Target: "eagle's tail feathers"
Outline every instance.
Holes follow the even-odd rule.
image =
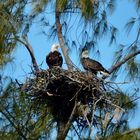
[[[108,71],[100,71],[101,74],[108,77],[110,75]]]

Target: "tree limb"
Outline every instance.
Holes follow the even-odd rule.
[[[111,73],[118,68],[123,64],[135,56],[139,54],[140,54],[140,50],[137,51],[133,53],[129,54],[125,57],[119,62],[114,65],[109,69],[109,73]]]
[[[139,54],[140,54],[140,50],[136,51],[136,52],[126,55],[126,57],[125,57],[120,61],[115,64],[108,70],[110,74],[112,73],[122,65],[132,58]],[[103,79],[107,78],[108,77],[104,76]]]
[[[16,40],[18,41],[24,45],[28,51],[30,55],[34,69],[36,72],[39,71],[39,68],[35,58],[33,50],[31,45],[30,45],[26,36],[21,37],[25,40],[23,41],[19,39]],[[25,41],[25,42],[24,43],[24,41]]]

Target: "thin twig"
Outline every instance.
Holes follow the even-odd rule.
[[[91,124],[90,126],[92,126],[94,118],[95,111],[96,109],[96,104],[104,97],[100,97],[93,105],[93,111],[91,121],[90,125]],[[90,127],[90,128],[89,137],[92,131],[92,127]]]
[[[83,86],[81,86],[74,96],[69,100],[72,101],[76,96],[77,98],[78,93],[81,91],[82,87]]]
[[[79,140],[81,140],[80,136],[77,131],[73,124],[72,125],[72,126],[76,133],[79,138]]]
[[[113,103],[109,100],[108,99],[104,99],[106,102],[107,100],[107,104],[108,103],[111,105],[116,107],[120,109],[124,112],[125,112],[125,110],[119,106]]]

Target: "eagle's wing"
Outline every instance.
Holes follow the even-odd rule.
[[[95,60],[90,59],[91,68],[95,70],[96,71],[102,72],[100,73],[103,74],[105,76],[109,76],[109,72],[102,66],[102,64]]]
[[[93,63],[92,59],[86,58],[82,58],[81,61],[81,63],[84,69],[90,71],[96,75],[97,74],[97,70],[94,66],[96,65],[93,65]]]
[[[103,71],[104,70],[104,66],[103,68],[102,64],[95,60],[89,58],[88,61],[89,59],[89,66],[90,68],[95,70],[98,71]]]
[[[97,74],[98,70],[100,72],[104,75],[109,75],[109,73],[102,65],[102,64],[95,60],[88,58],[86,58],[81,61],[81,62],[84,68],[85,69],[90,71],[95,74]]]
[[[51,58],[52,52],[50,52],[46,57],[46,62],[49,67],[51,67],[52,63],[51,65]]]
[[[58,59],[59,57],[58,61],[58,65],[61,67],[63,63],[63,59],[61,54],[62,53],[58,52]]]

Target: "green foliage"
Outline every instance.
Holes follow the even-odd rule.
[[[12,60],[10,55],[13,50],[16,46],[16,40],[14,40],[14,38],[19,32],[21,30],[24,18],[24,8],[26,4],[25,2],[20,0],[16,1],[13,1],[10,0],[6,1],[1,1],[0,4],[0,19],[1,23],[0,30],[1,35],[0,36],[0,66],[2,66],[6,64],[8,62]]]
[[[0,108],[1,118],[0,118],[3,123],[4,124],[0,125],[1,132],[0,133],[0,138],[3,139],[9,139],[7,138],[14,139],[19,139],[23,138],[30,139],[38,139],[42,137],[44,134],[46,137],[50,137],[50,134],[53,127],[54,127],[52,118],[48,112],[45,106],[42,106],[38,108],[37,107],[35,104],[33,104],[31,99],[24,93],[20,92],[15,83],[14,83],[10,80],[7,84],[6,88],[1,92],[0,101],[1,99]]]
[[[36,1],[38,0],[32,0],[33,8],[32,6],[33,10],[32,9],[33,14],[32,12],[33,16],[37,16],[39,14],[44,11],[48,3],[48,0],[42,0]]]
[[[12,61],[11,54],[13,51],[17,44],[16,38],[22,34],[22,33],[27,35],[34,20],[41,15],[40,23],[44,22],[44,27],[50,26],[51,32],[50,36],[53,37],[56,35],[57,31],[55,24],[51,26],[47,20],[47,8],[48,4],[53,10],[54,15],[57,7],[58,12],[60,12],[60,19],[64,38],[66,41],[67,46],[71,46],[71,48],[79,46],[83,46],[87,45],[92,52],[92,47],[95,51],[95,44],[103,37],[109,35],[108,41],[110,39],[110,44],[116,42],[116,38],[118,29],[112,25],[108,21],[108,15],[113,13],[116,7],[115,0],[75,0],[77,1],[69,0],[58,0],[54,1],[42,0],[34,0],[30,1],[26,0],[0,0],[0,19],[1,23],[0,30],[0,68],[8,62]],[[46,139],[50,137],[51,133],[55,126],[54,121],[46,102],[39,101],[43,103],[40,106],[39,102],[34,102],[30,96],[18,89],[16,84],[12,81],[11,81],[5,85],[0,84],[1,93],[0,96],[0,111],[1,115],[0,120],[3,124],[0,127],[0,139],[19,139],[23,138],[32,139],[41,139],[45,136]],[[108,112],[107,108],[105,107],[97,111],[96,113],[98,120],[96,125],[98,129],[100,134],[103,138],[108,140],[117,139],[139,139],[139,130],[132,133],[124,133],[125,129],[128,129],[127,120],[122,120],[116,125],[112,125],[111,121],[112,117],[107,123],[107,127],[103,128],[103,120],[107,113],[113,114],[115,112]],[[139,24],[140,20],[139,16],[137,17],[133,17],[127,22],[125,27],[128,35],[132,29],[138,29],[137,31],[136,38],[132,44],[128,45],[121,44],[115,54],[115,59],[114,63],[119,62],[123,57],[132,52],[136,52],[139,48],[139,37],[140,31]],[[130,97],[122,93],[114,93],[114,97],[118,102],[115,103],[128,111],[129,112],[135,109],[136,105]],[[140,65],[135,57],[126,63],[124,69],[128,70],[128,74],[132,79],[139,76]],[[80,15],[81,17],[77,23],[74,21],[71,25],[71,20],[75,15],[75,13]],[[132,0],[136,4],[137,12],[138,12],[140,5],[140,0]],[[76,32],[76,36],[74,36],[75,32],[70,32],[73,24],[78,26],[73,28]],[[87,131],[87,125],[83,124],[83,128],[78,128],[79,132],[83,129]],[[116,69],[113,76],[114,78],[119,70],[119,69]],[[43,34],[48,35],[45,31],[47,29],[44,28]],[[28,8],[32,6],[32,11]],[[68,38],[71,34],[72,38]],[[54,6],[56,1],[56,7]],[[1,76],[0,81],[1,83]]]
[[[132,101],[134,100],[132,96],[128,96],[128,95],[123,93],[119,93],[118,95],[117,93],[115,98],[119,99],[118,104],[123,108],[127,110],[134,110],[136,107],[136,103]]]
[[[68,3],[68,0],[56,0],[56,5],[58,6],[56,6],[59,12],[63,12],[66,7]]]
[[[136,62],[135,58],[132,59],[127,62],[127,68],[125,68],[129,71],[128,75],[132,80],[134,77],[138,77],[140,66],[140,64],[137,62]]]
[[[94,13],[94,0],[79,0],[78,3],[79,6],[81,10],[83,16],[88,20],[92,18]]]
[[[126,23],[125,27],[128,34],[129,34],[136,21],[136,19],[137,18],[133,17],[132,18],[131,17],[127,23]]]
[[[34,79],[33,78],[29,79],[30,83],[26,83],[22,86],[22,90],[27,90],[26,87],[27,86],[29,91],[25,92],[21,92],[21,88],[17,88],[17,84],[10,79],[6,84],[5,88],[2,90],[0,98],[1,102],[0,107],[1,119],[4,123],[0,127],[1,130],[0,135],[1,139],[5,138],[18,139],[24,138],[31,139],[37,139],[45,137],[46,139],[51,137],[51,134],[55,127],[54,122],[55,122],[51,114],[53,106],[52,102],[54,102],[57,110],[60,103],[57,98],[53,99],[52,96],[48,96],[48,99],[46,99],[46,95],[44,91],[46,90],[46,86],[45,76],[42,77],[38,77]],[[111,97],[111,101],[106,101],[104,97],[99,104],[97,104],[93,123],[96,130],[98,130],[98,134],[103,137],[107,137],[113,133],[117,132],[124,132],[127,127],[127,123],[125,120],[121,120],[120,122],[115,125],[111,123],[114,112],[115,111],[111,109],[116,107],[114,105],[111,107],[112,103],[118,106],[120,106],[128,112],[134,109],[135,105],[130,97],[118,91],[118,89],[116,93],[113,87],[108,86],[114,91],[111,90],[110,93],[105,93],[109,100]],[[74,126],[77,127],[79,135],[83,133],[84,131],[88,132],[90,130],[86,120],[82,122],[81,120],[86,118],[82,117],[79,117],[79,123],[76,121]],[[103,120],[107,112],[112,116],[109,120],[107,127],[103,128]],[[92,116],[90,115],[95,111],[91,108],[95,106],[89,105],[93,112],[91,111],[89,116],[87,116],[91,123]],[[59,110],[59,116],[63,117]],[[67,109],[64,113],[65,116],[67,112],[68,114]],[[58,88],[53,88],[54,91]],[[66,109],[65,106],[61,109]],[[53,75],[54,79],[56,77]],[[80,124],[80,127],[77,125]],[[128,114],[123,113],[126,115]],[[52,106],[52,108],[49,107]]]
[[[127,131],[123,133],[118,133],[112,134],[114,135],[103,139],[106,140],[139,140],[140,138],[140,128],[137,129],[134,129],[133,131],[133,129],[129,131]]]

